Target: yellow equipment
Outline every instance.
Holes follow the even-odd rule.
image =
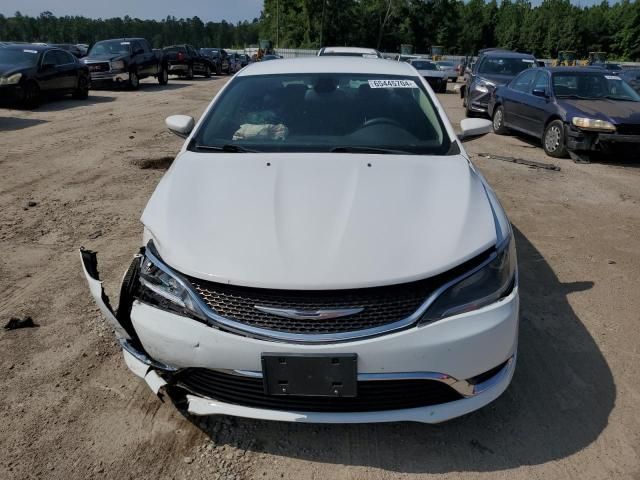
[[[431,46],[430,52],[431,58],[432,60],[437,61],[442,60],[444,56],[444,46]]]
[[[606,53],[608,52],[589,52],[589,55],[587,60],[583,62],[583,64],[588,65],[592,65],[595,63],[606,63],[608,54]]]
[[[553,62],[553,66],[576,66],[577,62],[577,55],[575,51],[558,51],[558,58]]]

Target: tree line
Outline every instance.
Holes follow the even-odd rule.
[[[607,51],[612,59],[640,60],[640,1],[623,0],[610,5],[608,1],[590,6],[578,6],[567,0],[544,0],[537,6],[526,0],[422,0],[265,0],[260,18],[235,24],[226,22],[204,22],[198,17],[179,19],[170,16],[161,21],[132,18],[91,19],[79,16],[57,17],[46,11],[34,18],[17,13],[11,17],[0,16],[0,40],[39,41],[53,43],[92,43],[100,39],[133,36],[145,37],[156,47],[180,43],[190,43],[196,46],[242,47],[257,44],[259,39],[270,39],[275,46],[293,48],[316,48],[329,45],[367,46],[390,52],[398,52],[402,44],[409,44],[418,52],[428,52],[431,45],[442,45],[449,54],[474,54],[481,48],[500,47],[529,52],[541,58],[555,58],[560,50],[572,50],[585,59],[589,51]]]
[[[612,4],[606,1],[596,5],[582,7],[565,0],[543,0],[537,7],[527,0],[467,0],[265,0],[260,25],[261,36],[270,38],[282,47],[302,47],[315,48],[328,45],[352,45],[374,47],[383,51],[398,52],[402,44],[411,44],[417,52],[428,52],[431,45],[444,45],[446,53],[463,55],[474,54],[481,48],[500,47],[533,53],[541,58],[555,58],[559,50],[572,50],[585,59],[589,51],[606,51],[614,58],[631,60],[640,59],[640,2],[625,0]]]
[[[44,12],[35,18],[17,13],[11,17],[5,17],[0,14],[0,41],[16,41],[58,43],[82,43],[91,44],[101,39],[132,37],[143,37],[150,41],[155,48],[176,44],[188,43],[200,47],[240,47],[257,43],[259,39],[259,20],[245,21],[235,24],[224,21],[204,23],[199,17],[180,19],[170,16],[162,20],[143,20],[126,16],[122,18],[94,19],[78,16],[55,17],[51,12]]]

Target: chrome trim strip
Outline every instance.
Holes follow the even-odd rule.
[[[441,286],[430,294],[419,308],[411,315],[398,321],[377,327],[358,331],[324,334],[295,334],[253,327],[218,315],[209,307],[193,289],[188,281],[180,274],[164,263],[159,257],[151,240],[146,249],[145,254],[158,268],[175,278],[188,293],[199,310],[200,314],[209,320],[208,324],[215,327],[221,325],[231,330],[244,334],[254,335],[259,338],[299,343],[328,343],[355,340],[382,335],[403,329],[416,323],[439,296],[452,286],[475,273],[497,258],[497,251],[492,252],[481,264]]]
[[[503,368],[492,377],[479,384],[472,384],[465,380],[459,380],[449,375],[436,372],[409,372],[387,373],[359,373],[357,377],[358,381],[412,380],[429,380],[436,381],[447,384],[459,393],[466,398],[473,397],[489,390],[501,382],[506,377],[512,373],[516,363],[516,356],[515,354],[507,360]],[[263,378],[263,374],[259,371],[218,369],[216,369],[220,372],[233,375],[252,378]]]
[[[363,311],[364,307],[347,308],[325,309],[310,310],[300,309],[290,309],[270,307],[255,305],[254,308],[265,313],[286,318],[302,320],[320,320],[340,318],[352,315],[354,315]]]
[[[173,372],[177,371],[177,369],[158,361],[154,360],[144,353],[139,350],[131,344],[128,340],[124,339],[119,339],[120,346],[141,362],[153,368],[169,372]]]

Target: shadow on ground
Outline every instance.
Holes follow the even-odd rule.
[[[51,112],[68,110],[76,108],[107,103],[115,101],[115,97],[94,94],[91,90],[87,99],[83,100],[78,100],[74,99],[69,96],[52,96],[44,99],[41,105],[34,110],[37,112]]]
[[[0,116],[0,132],[13,131],[22,129],[48,122],[46,120],[36,119],[29,119],[13,117],[6,117]]]
[[[547,262],[526,237],[516,230],[520,272],[521,322],[518,365],[512,385],[497,401],[473,414],[436,426],[408,423],[360,425],[315,425],[280,423],[232,418],[192,418],[193,422],[218,444],[228,444],[258,452],[339,465],[357,465],[404,473],[438,473],[468,471],[495,471],[550,462],[575,454],[595,441],[606,426],[615,402],[616,391],[611,371],[597,345],[566,300],[570,293],[589,289],[594,285],[590,281],[561,283]]]

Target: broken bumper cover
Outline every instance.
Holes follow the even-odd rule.
[[[127,328],[122,326],[110,305],[99,278],[95,252],[80,250],[83,267],[92,295],[116,333],[128,368],[147,383],[156,394],[179,392],[180,403],[193,415],[229,415],[268,420],[317,423],[366,423],[408,421],[427,423],[439,423],[477,410],[499,397],[509,385],[515,369],[518,325],[518,292],[517,285],[509,296],[476,312],[467,313],[422,327],[418,327],[383,336],[336,344],[314,345],[278,343],[246,337],[222,331],[188,318],[134,300],[131,312],[131,325]],[[413,408],[379,410],[323,412],[267,408],[220,400],[188,389],[180,381],[180,374],[188,369],[197,368],[253,378],[261,378],[261,353],[275,350],[284,353],[333,353],[356,352],[359,360],[358,382],[389,380],[416,379],[440,382],[457,392],[456,400]]]
[[[620,152],[635,153],[640,142],[640,135],[630,135],[615,133],[605,133],[584,131],[567,124],[565,127],[565,134],[567,149],[575,151],[589,151]]]
[[[130,78],[129,72],[91,72],[91,81],[94,83],[111,83],[109,82],[117,83],[121,83],[128,82]]]

